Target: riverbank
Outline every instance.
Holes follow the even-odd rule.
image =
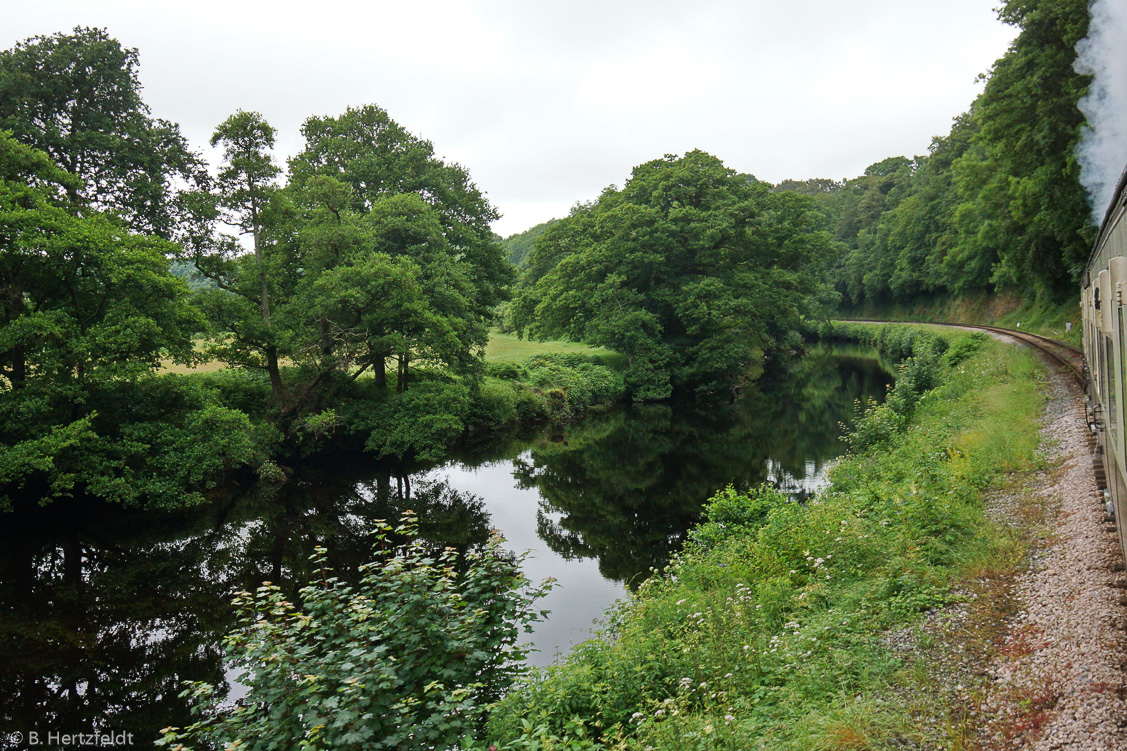
[[[837,316],[841,318],[919,322],[935,321],[997,326],[1028,331],[1079,346],[1082,341],[1079,307],[1074,299],[1061,304],[1041,299],[1032,299],[1013,294],[975,294],[919,296],[906,303],[868,304],[850,307],[843,306]]]
[[[922,392],[905,420],[868,416],[883,425],[831,471],[833,486],[802,507],[768,491],[718,494],[710,503],[709,522],[699,528],[680,556],[609,617],[603,631],[566,660],[510,694],[492,715],[492,740],[501,747],[528,748],[535,739],[602,744],[614,748],[871,748],[890,746],[965,748],[967,722],[957,722],[960,705],[935,702],[934,673],[896,648],[896,636],[966,602],[976,602],[974,581],[1011,578],[1025,568],[1037,537],[1005,515],[992,514],[989,499],[1050,462],[1037,451],[1044,371],[1029,351],[979,336],[952,332],[933,387]],[[1002,651],[1006,642],[989,641],[990,649]]]

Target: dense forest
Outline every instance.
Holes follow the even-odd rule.
[[[1088,6],[1086,0],[1022,0],[1003,3],[999,17],[1020,29],[1017,39],[987,75],[984,90],[967,112],[956,117],[950,132],[933,140],[928,154],[912,158],[892,157],[870,166],[862,176],[841,182],[822,180],[785,182],[775,188],[817,195],[841,249],[829,274],[848,303],[902,301],[921,294],[1013,291],[1023,296],[1061,302],[1075,296],[1079,278],[1095,235],[1076,153],[1085,120],[1077,105],[1091,79],[1074,71],[1076,45],[1088,32]]]

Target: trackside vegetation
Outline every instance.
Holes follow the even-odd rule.
[[[803,504],[769,487],[716,493],[681,552],[609,613],[599,633],[548,670],[528,672],[515,641],[520,628],[536,618],[532,600],[543,591],[530,585],[496,541],[463,559],[431,549],[415,537],[413,517],[376,535],[378,564],[367,567],[358,586],[345,585],[326,570],[300,592],[300,608],[271,583],[238,597],[242,623],[226,640],[230,667],[241,667],[250,693],[238,706],[226,705],[210,684],[193,684],[184,693],[196,704],[199,720],[191,727],[165,730],[161,743],[169,748],[379,748],[544,749],[848,749],[946,742],[942,706],[922,709],[903,697],[925,696],[923,672],[905,667],[885,636],[960,598],[960,582],[985,570],[1007,570],[1023,559],[1023,541],[984,514],[984,497],[1033,464],[1040,405],[1041,368],[1030,353],[977,334],[937,333],[916,326],[839,326],[824,335],[877,344],[901,361],[901,376],[882,405],[861,405],[849,452],[831,471],[831,485]]]
[[[353,587],[334,577],[322,548],[313,557],[321,575],[299,591],[301,608],[287,600],[279,587],[270,583],[236,597],[243,626],[228,638],[227,650],[241,670],[248,697],[237,707],[224,706],[225,696],[208,683],[194,683],[189,690],[200,721],[184,729],[167,728],[157,745],[185,751],[191,748],[240,748],[248,751],[285,748],[450,749],[476,730],[487,705],[500,696],[524,668],[525,652],[517,642],[525,627],[541,617],[531,605],[545,590],[531,585],[520,572],[521,559],[504,550],[499,536],[461,558],[452,547],[435,552],[419,537],[418,520],[409,512],[397,527],[382,523],[375,534],[376,560],[361,568],[361,581]]]
[[[902,370],[919,369],[911,386],[902,378],[886,403],[901,411],[891,430],[883,407],[866,408],[851,441],[855,447],[831,471],[832,486],[803,506],[766,487],[746,493],[724,490],[709,501],[706,519],[678,557],[608,616],[602,631],[559,664],[518,685],[491,712],[487,737],[498,748],[810,749],[863,748],[918,742],[943,730],[916,724],[909,704],[888,700],[917,674],[905,670],[886,644],[884,633],[917,621],[929,610],[957,600],[959,579],[987,568],[1006,568],[1020,558],[1022,544],[984,515],[984,496],[1006,482],[1008,473],[1032,466],[1037,439],[1040,369],[1030,353],[974,334],[936,334],[900,327],[850,327],[850,333],[911,350]]]

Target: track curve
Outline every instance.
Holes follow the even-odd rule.
[[[1073,377],[1083,393],[1086,389],[1087,381],[1085,363],[1082,350],[1070,344],[1039,335],[1017,330],[998,327],[973,324],[937,321],[918,321],[849,319],[840,322],[847,323],[889,323],[915,325],[932,325],[966,329],[982,330],[1009,337],[1022,342],[1040,351],[1063,368]]]

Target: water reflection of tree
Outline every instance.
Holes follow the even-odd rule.
[[[344,577],[370,558],[373,521],[398,518],[409,508],[418,515],[422,536],[433,545],[466,548],[485,540],[491,523],[480,499],[452,489],[446,482],[398,469],[346,461],[301,469],[282,487],[261,487],[189,513],[140,515],[77,502],[7,516],[0,534],[0,698],[0,716],[6,728],[88,732],[98,728],[133,731],[142,747],[164,726],[192,721],[179,695],[182,680],[222,681],[220,638],[231,627],[229,601],[233,592],[270,580],[288,588],[309,577],[309,556],[317,544],[328,548],[331,564]],[[842,362],[816,356],[774,372],[761,391],[736,405],[648,405],[604,415],[542,439],[517,469],[521,486],[537,488],[544,499],[538,516],[540,531],[551,547],[566,556],[598,557],[603,575],[630,583],[664,562],[699,515],[701,502],[723,485],[750,486],[764,481],[769,456],[782,473],[804,477],[809,459],[817,466],[837,450],[835,423],[852,416],[854,398],[883,393],[883,376],[871,361]],[[497,449],[483,443],[477,453],[488,456]]]
[[[358,471],[335,468],[306,469],[280,488],[263,487],[221,504],[179,514],[143,515],[77,502],[69,509],[58,504],[8,517],[0,541],[0,691],[0,716],[6,729],[88,732],[98,729],[134,732],[137,744],[146,746],[164,726],[192,722],[187,705],[178,697],[184,680],[203,680],[222,685],[221,642],[232,624],[229,603],[234,592],[270,580],[289,588],[308,578],[313,547],[325,546],[336,571],[346,578],[371,557],[374,520],[398,518],[408,507],[417,513],[423,535],[436,546],[449,544],[463,549],[486,541],[490,522],[480,499],[457,491],[439,479],[411,482],[405,472],[385,468]]]
[[[802,489],[811,475],[820,472],[826,461],[840,453],[839,423],[852,418],[855,400],[883,394],[889,374],[873,358],[837,358],[819,352],[781,368],[758,390],[734,405],[691,403],[637,406],[587,421],[577,428],[535,446],[529,458],[516,461],[516,475],[521,487],[536,488],[542,497],[537,530],[552,549],[567,558],[597,557],[603,576],[632,584],[641,581],[652,567],[662,567],[699,517],[702,502],[729,483],[739,488],[754,487],[769,479],[769,468],[776,479]]]

